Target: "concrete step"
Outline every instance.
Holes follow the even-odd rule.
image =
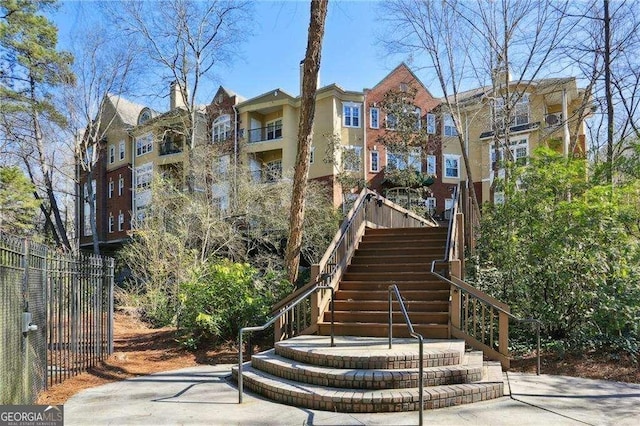
[[[419,360],[417,339],[398,336],[394,337],[393,349],[388,349],[388,338],[374,338],[370,337],[337,335],[335,339],[336,347],[330,347],[328,335],[303,335],[276,343],[274,350],[277,355],[300,362],[312,365],[337,368],[380,369],[407,368],[419,368]],[[465,344],[463,340],[453,339],[427,339],[424,343],[423,367],[430,367],[458,365],[465,355]]]
[[[388,337],[388,326],[387,322],[381,323],[368,323],[362,322],[358,323],[334,322],[334,334],[344,336]],[[433,323],[429,324],[413,324],[414,330],[425,338],[436,339],[445,339],[449,338],[449,328],[448,324],[442,324]],[[393,336],[400,337],[406,338],[410,337],[406,324],[402,322],[393,324]],[[318,323],[319,334],[326,336],[330,335],[331,323],[325,321]]]

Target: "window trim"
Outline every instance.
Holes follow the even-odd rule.
[[[426,116],[426,133],[429,134],[436,134],[437,125],[436,122],[436,115],[432,113],[427,113]]]
[[[115,145],[111,144],[109,146],[109,164],[114,164],[115,162]]]
[[[265,123],[265,139],[266,141],[282,139],[283,135],[283,121],[282,116],[273,120],[271,120]],[[270,127],[273,126],[271,132],[273,133],[273,137],[269,137]],[[276,134],[279,130],[279,135]],[[279,121],[279,126],[277,125]]]
[[[315,158],[315,148],[313,145],[311,148],[310,146],[309,159],[309,165],[314,164]]]
[[[369,111],[370,113],[370,128],[374,129],[378,129],[380,128],[379,124],[380,112],[380,108],[378,107],[371,107]],[[374,111],[375,113],[375,121],[374,118]]]
[[[212,124],[212,142],[217,143],[227,141],[231,133],[231,118],[230,114],[222,114],[215,119]],[[222,129],[222,131],[219,130]]]
[[[446,137],[453,137],[458,136],[458,132],[455,123],[455,121],[452,114],[444,114],[443,119],[443,135]]]
[[[426,162],[426,173],[429,175],[437,175],[437,157],[434,155],[427,155]],[[429,164],[432,163],[434,164]]]
[[[118,231],[120,231],[120,232],[124,230],[124,212],[123,214],[121,210],[119,211],[118,220]]]
[[[124,183],[124,178],[121,173],[120,175],[119,173],[118,186],[118,195],[121,196],[123,195]]]
[[[380,155],[379,151],[375,150],[371,150],[373,151],[370,151],[370,172],[376,173],[380,172]],[[376,158],[375,162],[376,166],[374,169],[374,159],[373,161],[374,156],[374,154]]]
[[[110,178],[108,185],[108,197],[109,199],[113,198],[114,191],[115,187],[114,181]]]
[[[461,156],[457,154],[443,154],[443,176],[444,178],[453,179],[460,179],[461,172],[460,167],[460,160]],[[456,159],[455,160],[457,164],[456,171],[457,169],[457,174],[456,176],[452,176],[447,174],[447,160],[454,159]]]
[[[126,145],[124,140],[121,140],[119,143],[119,161],[121,161],[125,159],[126,153]]]
[[[138,157],[153,152],[153,136],[150,132],[135,138],[136,148],[136,157]]]
[[[342,121],[343,127],[352,128],[361,128],[361,120],[362,104],[354,102],[342,102]],[[353,125],[354,117],[357,121],[357,124]],[[351,112],[347,115],[347,109]],[[349,118],[349,124],[347,124],[347,118]],[[357,111],[357,114],[354,114],[354,111]]]
[[[407,164],[402,168],[399,167],[397,158],[399,158],[399,155],[391,151],[387,151],[386,166],[389,170],[407,170],[412,166],[416,166],[415,169],[420,172],[422,171],[421,162],[422,153],[421,148],[412,148],[408,156],[407,160]],[[389,163],[390,158],[394,159],[396,163],[391,168],[389,167],[390,161]]]
[[[109,215],[108,224],[108,231],[109,233],[113,233],[114,231],[114,217],[112,213],[110,211]]]

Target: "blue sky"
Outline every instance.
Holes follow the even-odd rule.
[[[299,64],[305,54],[309,16],[309,0],[291,0],[282,2],[258,1],[255,5],[255,23],[254,34],[242,47],[241,59],[236,61],[230,69],[217,71],[218,78],[202,91],[198,101],[209,103],[219,85],[223,85],[248,99],[278,87],[295,96],[299,91]],[[378,7],[375,1],[356,1],[334,0],[329,3],[322,54],[320,75],[321,85],[336,83],[348,90],[361,90],[366,87],[372,87],[404,59],[399,56],[385,57],[381,48],[377,45],[376,18]],[[59,27],[61,47],[64,48],[74,31],[78,15],[73,12],[77,3],[69,2],[62,7],[55,17],[55,21]]]

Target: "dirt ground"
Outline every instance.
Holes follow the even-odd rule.
[[[171,328],[151,329],[142,322],[127,314],[118,311],[115,316],[114,343],[114,353],[105,361],[86,372],[53,386],[40,394],[37,403],[50,405],[63,404],[72,396],[81,390],[124,379],[164,371],[178,369],[203,364],[209,365],[237,363],[237,348],[230,344],[222,345],[214,349],[205,349],[194,352],[186,351],[175,341],[175,330]],[[640,383],[640,366],[633,363],[629,357],[615,357],[605,354],[590,354],[579,356],[566,355],[561,358],[553,354],[545,354],[542,359],[542,374],[564,375],[636,383]],[[535,372],[536,357],[530,357],[512,362],[512,371]]]

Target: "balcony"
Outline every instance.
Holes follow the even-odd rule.
[[[183,151],[183,143],[182,138],[174,137],[170,136],[166,136],[163,140],[159,145],[159,155],[162,156],[180,153]]]
[[[548,128],[559,127],[563,125],[563,116],[562,112],[557,112],[555,113],[550,113],[545,115],[545,123]]]
[[[281,121],[268,125],[269,126],[258,128],[248,130],[248,143],[254,143],[282,139],[283,135],[282,130],[282,125]]]

